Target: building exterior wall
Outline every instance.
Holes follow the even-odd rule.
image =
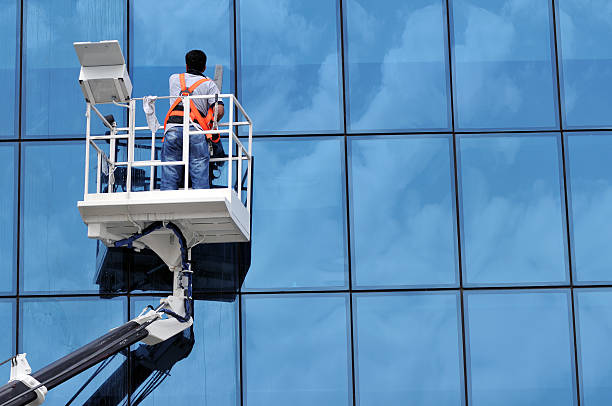
[[[83,194],[85,105],[77,83],[78,63],[71,42],[119,39],[126,56],[136,96],[167,93],[167,76],[184,69],[184,52],[199,47],[208,53],[210,75],[216,63],[224,66],[223,92],[235,93],[255,122],[255,168],[252,266],[234,302],[200,295],[195,307],[195,348],[143,403],[223,405],[517,405],[521,404],[604,405],[612,403],[612,203],[612,83],[612,10],[604,0],[379,0],[187,0],[180,3],[144,0],[0,0],[0,118],[0,160],[0,320],[6,333],[0,336],[0,359],[24,351],[35,370],[129,319],[160,296],[139,290],[128,269],[124,276],[133,289],[112,298],[101,297],[94,282],[97,242],[89,240],[75,205]],[[49,393],[48,404],[65,404],[90,375],[85,373]],[[81,404],[115,368],[129,368],[120,354],[75,400]],[[132,388],[131,403],[137,404],[140,388]],[[166,107],[158,105],[160,121]]]

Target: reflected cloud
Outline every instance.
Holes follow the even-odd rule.
[[[465,274],[465,281],[472,284],[527,283],[561,282],[566,280],[565,246],[558,155],[557,138],[553,136],[527,137],[490,137],[462,138],[460,147],[461,155],[460,177],[462,186],[461,197],[462,201]],[[504,153],[505,147],[514,152]]]

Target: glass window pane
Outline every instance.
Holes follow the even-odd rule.
[[[415,1],[385,0],[379,1],[374,8],[371,2],[363,0],[346,0],[344,10],[346,21],[345,49],[347,61],[347,77],[348,125],[351,131],[399,130],[414,129],[446,129],[450,127],[450,106],[448,93],[448,65],[446,21],[446,3],[440,0],[419,0]]]
[[[125,55],[124,37],[125,17],[127,6],[124,0],[75,1],[71,0],[29,0],[25,2],[24,17],[24,92],[23,111],[25,136],[30,137],[85,136],[85,101],[79,86],[78,79],[80,66],[73,47],[73,41],[119,40]],[[91,121],[97,125],[93,129],[97,131],[104,131],[100,121],[94,116]],[[117,107],[112,110],[117,120],[123,112]]]
[[[558,14],[557,12],[560,66],[562,85],[562,95],[564,115],[564,127],[568,128],[585,127],[595,128],[612,126],[612,119],[610,115],[612,104],[610,97],[612,90],[612,50],[609,44],[609,39],[612,35],[608,7],[608,2],[594,2],[586,3],[582,0],[557,0]]]
[[[455,120],[458,129],[507,129],[530,128],[553,128],[558,126],[558,114],[555,70],[552,60],[552,15],[549,1],[477,0],[452,0],[454,74],[453,78],[455,90]]]
[[[0,26],[0,38],[2,38],[0,45],[0,95],[1,93],[0,104],[0,137],[5,138],[16,138],[19,136],[15,132],[15,119],[17,91],[19,83],[19,77],[17,71],[19,62],[18,57],[18,51],[20,31],[18,23],[20,16],[19,0],[0,0],[0,20],[2,23]]]
[[[574,281],[592,283],[612,281],[611,267],[612,259],[612,253],[609,248],[609,243],[612,239],[612,163],[609,158],[612,151],[612,133],[602,133],[590,134],[580,133],[567,136],[566,141],[568,158],[567,162],[571,212],[572,248],[574,259]]]
[[[53,298],[51,299],[22,299],[20,307],[20,350],[27,353],[28,360],[34,372],[105,334],[110,330],[125,323],[126,313],[126,300],[122,298],[109,299],[89,298]],[[79,389],[98,367],[92,367],[48,392],[45,403],[64,405]],[[119,353],[110,363],[83,391],[74,402],[74,404],[84,404],[114,371],[121,371],[125,366],[125,356]],[[112,393],[105,393],[109,397],[127,392],[127,379],[115,383],[119,386],[112,387]]]
[[[610,342],[612,327],[612,293],[611,289],[599,290],[581,290],[575,289],[575,306],[577,317],[577,330],[580,376],[581,404],[586,406],[595,405],[603,405],[612,403],[612,349]]]
[[[16,335],[15,332],[16,325],[15,324],[15,300],[0,299],[0,323],[3,327],[3,334],[0,335],[0,357],[3,361],[16,354],[14,343]],[[3,368],[3,371],[8,371]]]
[[[353,259],[352,265],[355,283],[361,287],[375,286],[422,285],[452,285],[458,282],[456,259],[456,224],[454,209],[453,171],[451,167],[451,140],[448,136],[430,138],[398,136],[356,137],[350,139],[350,194]]]
[[[349,349],[347,309],[348,297],[344,295],[331,295],[312,294],[308,295],[256,295],[243,297],[243,348],[244,404],[250,406],[283,406],[287,405],[302,406],[336,406],[352,404]]]
[[[542,284],[568,282],[565,241],[566,237],[565,220],[560,171],[560,139],[558,135],[542,134],[525,136],[462,136],[459,141],[460,159],[459,176],[461,187],[462,230],[464,271],[464,282],[468,284]]]
[[[344,185],[343,139],[334,137],[313,139],[258,139],[254,144],[255,161],[254,166],[253,224],[252,229],[253,252],[252,261],[244,286],[249,289],[309,288],[316,287],[343,287],[347,285],[346,232],[346,219]]]
[[[12,144],[2,144],[0,147],[0,160],[4,169],[0,173],[0,189],[2,192],[0,195],[0,292],[12,294],[16,289],[16,275],[17,271],[16,262],[16,253],[17,249],[16,234],[17,202],[17,156],[18,150],[16,145]]]
[[[204,74],[213,79],[216,64],[223,65],[223,85],[222,92],[231,93],[234,85],[233,38],[233,9],[231,0],[220,0],[203,3],[196,0],[181,1],[180,7],[170,6],[165,2],[154,2],[147,0],[136,0],[130,3],[131,37],[131,52],[133,56],[131,70],[135,96],[153,95],[164,96],[169,93],[168,82],[170,74],[185,72],[185,54],[191,49],[201,49],[207,54],[207,68]],[[169,106],[168,100],[159,100],[156,107],[158,119],[162,125]],[[205,24],[185,24],[192,19],[194,11],[199,11],[206,13]],[[145,118],[139,106],[138,119],[145,125]]]
[[[467,328],[466,328],[469,401],[470,405],[515,405],[524,404],[547,405],[576,405],[575,374],[569,296],[568,291],[541,291],[497,292],[492,293],[467,293],[465,299]]]
[[[462,353],[457,292],[438,294],[356,294],[354,298],[356,362],[356,379],[358,402],[360,406],[391,405],[461,405],[464,399]]]
[[[96,241],[87,238],[87,228],[80,216],[76,203],[83,198],[84,158],[83,142],[24,143],[22,163],[22,213],[21,246],[22,275],[20,281],[22,290],[29,293],[74,292],[98,292],[96,261]]]
[[[146,372],[151,365],[157,368],[170,368],[169,374],[160,385],[140,404],[145,405],[173,404],[178,405],[219,405],[236,406],[240,404],[240,393],[238,364],[238,309],[237,302],[219,302],[207,300],[195,300],[193,335],[195,341],[191,347],[176,344],[173,353],[167,352],[167,345],[149,346],[138,344],[132,348],[132,376],[138,376],[137,380],[142,382],[143,371]],[[158,303],[158,297],[132,298],[132,318],[148,305]],[[140,391],[147,385],[144,383],[132,389],[133,393],[132,402],[136,401]],[[185,388],[179,391],[175,388]],[[155,375],[151,374],[149,380]]]
[[[340,82],[338,0],[286,1],[266,0],[244,1],[240,2],[240,47],[241,64],[239,81],[241,102],[252,119],[256,133],[307,133],[338,132],[342,130],[342,109],[339,86]]]

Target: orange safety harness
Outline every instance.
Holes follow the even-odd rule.
[[[205,132],[213,128],[214,112],[212,107],[209,108],[207,114],[204,116],[197,108],[193,100],[190,100],[190,117],[191,121],[197,122]],[[170,117],[178,116],[182,118],[184,115],[184,111],[181,98],[177,97],[171,106],[165,118],[164,125],[164,131]],[[209,78],[202,78],[188,88],[187,88],[185,80],[185,74],[181,73],[179,76],[181,88],[180,96],[190,96],[198,86],[210,80]],[[206,134],[206,138],[215,143],[219,142],[220,136],[219,134]]]

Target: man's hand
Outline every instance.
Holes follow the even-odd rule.
[[[223,118],[224,114],[224,105],[220,104],[218,104],[216,105],[217,113],[217,122],[218,122]]]

